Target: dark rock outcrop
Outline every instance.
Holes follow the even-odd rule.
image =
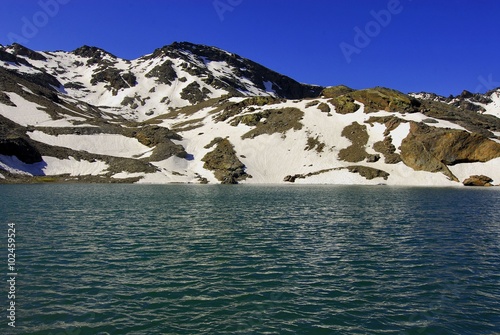
[[[95,64],[108,65],[114,62],[105,58],[107,57],[113,60],[117,58],[116,56],[102,49],[95,47],[85,45],[81,47],[74,50],[73,53],[79,56],[83,57],[88,58],[87,63],[88,66]]]
[[[500,132],[500,119],[492,115],[486,114],[482,114],[481,110],[477,108],[478,106],[469,102],[466,100],[461,100],[451,104],[444,101],[436,100],[422,100],[420,111],[428,117],[449,121],[457,124],[472,132],[478,133],[486,137],[494,137],[493,132]],[[478,97],[477,100],[481,100]]]
[[[192,83],[188,85],[181,91],[180,95],[182,99],[187,100],[191,103],[194,104],[205,100],[208,99],[208,95],[212,92],[210,90],[205,87],[201,88],[200,84],[196,82],[192,82]]]
[[[173,62],[170,60],[166,60],[166,61],[159,65],[155,66],[152,70],[148,72],[145,76],[149,78],[153,77],[157,78],[157,82],[163,83],[169,85],[177,78],[177,74],[173,67]]]
[[[202,159],[204,163],[204,168],[213,171],[216,178],[223,184],[236,184],[240,181],[250,177],[245,171],[245,165],[239,160],[232,144],[227,139],[223,139],[218,141],[214,150],[206,154]]]
[[[130,72],[122,73],[120,70],[112,68],[107,68],[92,74],[91,84],[95,85],[100,82],[105,83],[108,89],[113,89],[113,92],[116,92],[120,89],[125,88],[132,87],[136,85],[136,78],[134,74]]]
[[[14,43],[10,46],[13,50],[13,54],[17,56],[23,56],[33,60],[38,60],[45,61],[47,58],[41,54],[37,52],[23,46],[17,43]]]
[[[273,90],[278,96],[290,99],[299,99],[319,96],[324,87],[319,86],[302,84],[288,77],[271,70],[259,64],[235,54],[213,47],[185,42],[175,42],[169,45],[155,50],[152,55],[144,57],[144,59],[155,58],[166,56],[176,59],[183,60],[186,65],[184,70],[195,76],[207,76],[206,82],[214,88],[222,88],[226,89],[233,95],[238,95],[238,92],[246,90],[241,85],[239,78],[245,77],[262,90],[266,89],[264,82],[270,82]],[[234,76],[229,76],[225,77],[221,80],[212,77],[207,70],[207,63],[212,61],[221,62],[225,62],[234,69]],[[193,62],[194,57],[198,62]]]
[[[0,138],[0,154],[8,156],[15,156],[21,161],[25,163],[30,164],[36,163],[42,161],[42,156],[38,150],[26,139],[22,137],[16,137],[12,138]]]

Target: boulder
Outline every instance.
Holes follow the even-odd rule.
[[[348,166],[347,168],[349,172],[353,173],[357,173],[368,180],[371,180],[377,178],[382,178],[386,181],[390,175],[390,174],[382,170],[377,169],[365,166]]]
[[[471,133],[462,130],[439,128],[432,127],[422,123],[411,122],[409,135],[402,141],[401,148],[401,158],[404,163],[415,170],[422,170],[432,172],[441,172],[453,180],[458,182],[458,180],[446,166],[462,163],[485,162],[495,158],[500,157],[500,144],[476,133]]]
[[[493,180],[491,178],[484,175],[473,175],[463,181],[464,186],[492,186],[492,184]]]

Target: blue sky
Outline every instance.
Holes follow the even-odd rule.
[[[186,41],[214,46],[236,53],[302,82],[327,86],[342,84],[358,89],[376,86],[385,86],[405,92],[429,91],[444,95],[458,94],[464,89],[483,92],[500,86],[500,0],[455,0],[354,0],[346,1],[324,0],[136,0],[0,0],[0,43],[6,45],[16,41],[36,50],[72,50],[84,44],[98,46],[122,58],[132,59],[151,52],[156,48],[178,41]]]

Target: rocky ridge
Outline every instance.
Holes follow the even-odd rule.
[[[237,55],[217,48],[182,42],[168,45],[135,60],[125,60],[96,47],[84,46],[71,52],[48,52],[34,51],[17,44],[0,48],[0,182],[75,181],[96,182],[191,183],[298,183],[428,185],[491,185],[500,184],[500,88],[480,95],[464,91],[459,96],[446,98],[430,93],[407,94],[383,87],[355,90],[345,86],[322,87],[302,84]]]

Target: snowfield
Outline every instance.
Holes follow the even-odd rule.
[[[122,135],[108,134],[84,135],[75,135],[71,134],[54,136],[46,134],[40,131],[35,131],[28,134],[31,139],[47,144],[55,146],[59,146],[73,149],[79,151],[85,151],[90,153],[113,156],[119,157],[138,158],[148,157],[153,149],[142,144],[136,140]]]

